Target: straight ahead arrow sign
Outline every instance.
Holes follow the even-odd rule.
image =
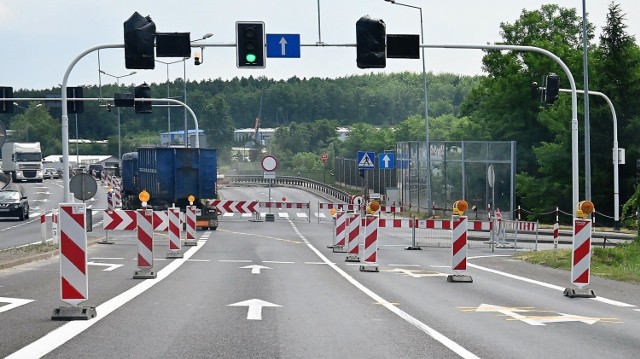
[[[229,306],[244,306],[248,307],[247,320],[262,320],[262,307],[282,307],[279,305],[275,304],[265,301],[258,299],[252,299],[228,305]]]

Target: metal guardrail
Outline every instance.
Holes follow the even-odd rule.
[[[268,185],[289,186],[302,187],[307,189],[325,194],[345,203],[349,203],[350,199],[350,194],[345,191],[336,188],[317,181],[304,178],[289,176],[282,176],[272,179],[264,178],[264,176],[254,175],[225,175],[224,179],[229,181],[233,185]]]

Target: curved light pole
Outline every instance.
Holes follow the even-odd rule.
[[[118,139],[118,161],[119,167],[121,164],[121,121],[120,107],[118,105],[117,110],[117,117]],[[122,78],[133,75],[137,73],[136,71],[133,71],[128,74],[117,76],[106,72],[102,70],[99,70],[99,72],[105,75],[115,78],[118,87],[119,89],[119,80]],[[77,129],[77,125],[76,123],[76,127]]]
[[[425,106],[425,122],[426,144],[426,159],[427,173],[426,177],[427,205],[427,212],[430,216],[432,207],[431,200],[431,183],[430,178],[431,174],[430,163],[430,152],[429,131],[428,108],[428,94],[426,70],[424,47],[421,46],[422,66],[423,86]],[[421,38],[421,44],[424,44],[424,31],[422,9],[421,7],[411,5],[397,2],[394,0],[384,0],[389,3],[419,10],[420,16]]]

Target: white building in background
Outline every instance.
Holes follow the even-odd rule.
[[[349,137],[350,129],[345,127],[338,127],[336,131],[337,131],[338,137],[339,140],[344,141]]]

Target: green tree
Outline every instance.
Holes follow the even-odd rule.
[[[60,123],[51,117],[47,110],[46,106],[39,105],[36,103],[31,103],[27,109],[22,114],[16,115],[11,123],[11,130],[14,131],[11,138],[15,142],[40,142],[42,150],[44,156],[61,153],[61,127]]]

